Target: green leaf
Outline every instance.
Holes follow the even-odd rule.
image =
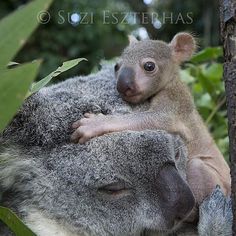
[[[203,94],[196,102],[197,106],[199,107],[203,107],[211,109],[213,105],[212,102],[211,96],[207,93]]]
[[[195,79],[191,74],[189,70],[190,69],[183,69],[181,70],[180,71],[180,76],[181,80],[185,82],[186,84],[190,84],[196,81],[195,80]]]
[[[223,51],[222,47],[209,47],[199,52],[192,57],[191,62],[195,63],[204,62],[210,60],[214,60],[218,58],[223,55]]]
[[[87,59],[83,58],[79,58],[77,59],[71,60],[63,63],[63,65],[59,67],[54,71],[44,78],[38,82],[32,85],[30,92],[31,94],[36,92],[38,91],[49,83],[53,78],[66,71],[74,67],[80,63],[81,61],[86,60],[87,62]]]
[[[52,1],[53,0],[36,0],[17,10],[0,21],[0,46],[1,50],[0,63],[0,67],[5,67],[10,62],[25,43],[31,34],[36,28],[39,24],[38,16],[44,10],[48,8]]]
[[[208,66],[206,65],[204,65],[204,67],[202,71],[203,75],[211,80],[215,82],[220,81],[220,83],[222,83],[221,79],[223,75],[223,65],[219,63],[212,63],[212,64]]]
[[[0,207],[0,220],[1,220],[14,232],[16,236],[36,236],[36,234],[31,231],[11,210],[4,207]]]
[[[1,103],[0,110],[0,133],[10,121],[15,114],[17,110],[21,105],[25,98],[27,92],[29,88],[37,74],[40,65],[40,61],[35,61],[37,62],[24,64],[12,69],[7,69],[0,71],[0,99]]]
[[[216,95],[217,96],[215,92],[214,85],[214,84],[209,78],[205,77],[202,71],[202,68],[201,68],[197,77],[197,79],[201,84],[202,88],[207,92],[209,93],[209,95],[214,99],[212,100],[216,99]]]
[[[201,95],[202,95],[203,91],[204,91],[200,82],[195,82],[193,85],[193,92],[192,90],[194,97]]]

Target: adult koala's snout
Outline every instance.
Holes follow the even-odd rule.
[[[170,225],[174,225],[174,222],[183,220],[187,217],[193,208],[195,204],[195,200],[193,194],[188,185],[182,178],[179,174],[175,166],[171,165],[166,165],[160,172],[157,178],[157,186],[158,194],[162,203],[162,208],[163,214],[166,220]]]

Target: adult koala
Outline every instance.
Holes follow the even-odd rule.
[[[0,205],[12,208],[38,236],[65,236],[98,235],[134,236],[142,234],[151,235],[150,230],[167,234],[174,229],[186,218],[194,205],[193,196],[185,180],[186,151],[180,139],[163,131],[123,132],[102,136],[92,140],[84,145],[70,143],[71,124],[85,113],[90,112],[109,114],[135,112],[144,107],[148,108],[148,103],[137,106],[131,106],[125,103],[116,91],[112,68],[108,67],[96,74],[85,77],[74,78],[53,86],[44,89],[27,99],[25,103],[14,119],[1,136],[2,149],[0,171]],[[213,221],[209,216],[207,226],[201,228],[204,235],[222,235],[215,232],[207,234]],[[8,236],[13,235],[4,227],[0,227],[0,235]],[[179,234],[185,232],[185,235],[190,235],[185,226],[175,231]],[[229,213],[222,221],[231,223],[232,217]],[[196,233],[196,224],[191,224],[191,231]],[[205,208],[208,213],[213,209],[211,205]],[[226,211],[230,212],[230,203]],[[203,210],[203,216],[207,215]]]
[[[183,161],[179,161],[176,170],[175,163],[175,151],[178,147],[176,140],[170,135],[164,132],[145,131],[147,132],[125,132],[108,135],[98,138],[85,145],[66,144],[47,150],[36,147],[27,150],[18,148],[12,149],[2,154],[1,179],[2,205],[9,207],[19,214],[32,230],[39,236],[53,236],[59,235],[63,236],[92,235],[117,235],[121,236],[140,235],[145,229],[149,229],[166,231],[172,229],[177,221],[181,221],[191,210],[194,205],[194,199],[190,189],[184,180],[184,168]],[[0,231],[0,235],[10,235],[5,232]],[[186,157],[181,153],[181,159]]]

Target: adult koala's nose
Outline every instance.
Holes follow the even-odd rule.
[[[161,169],[158,175],[157,182],[158,194],[163,215],[168,225],[173,225],[175,221],[182,220],[187,217],[195,205],[195,200],[192,192],[190,188],[186,182],[182,178],[179,174],[175,166],[167,165]]]
[[[117,81],[117,89],[119,93],[124,95],[127,96],[132,96],[135,92],[136,88],[135,87],[134,76],[135,78],[135,73],[133,69],[129,67],[123,67],[125,68],[121,68],[121,70],[118,76]]]

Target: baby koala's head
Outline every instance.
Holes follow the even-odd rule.
[[[178,65],[185,61],[190,59],[196,48],[196,42],[193,36],[188,33],[177,33],[169,44],[165,42],[157,40],[145,40],[139,41],[135,38],[131,36],[129,46],[124,51],[119,61],[115,66],[115,74],[117,81],[117,89],[125,101],[132,103],[139,103],[144,101],[158,92],[165,87],[165,85],[175,77],[178,72]]]

